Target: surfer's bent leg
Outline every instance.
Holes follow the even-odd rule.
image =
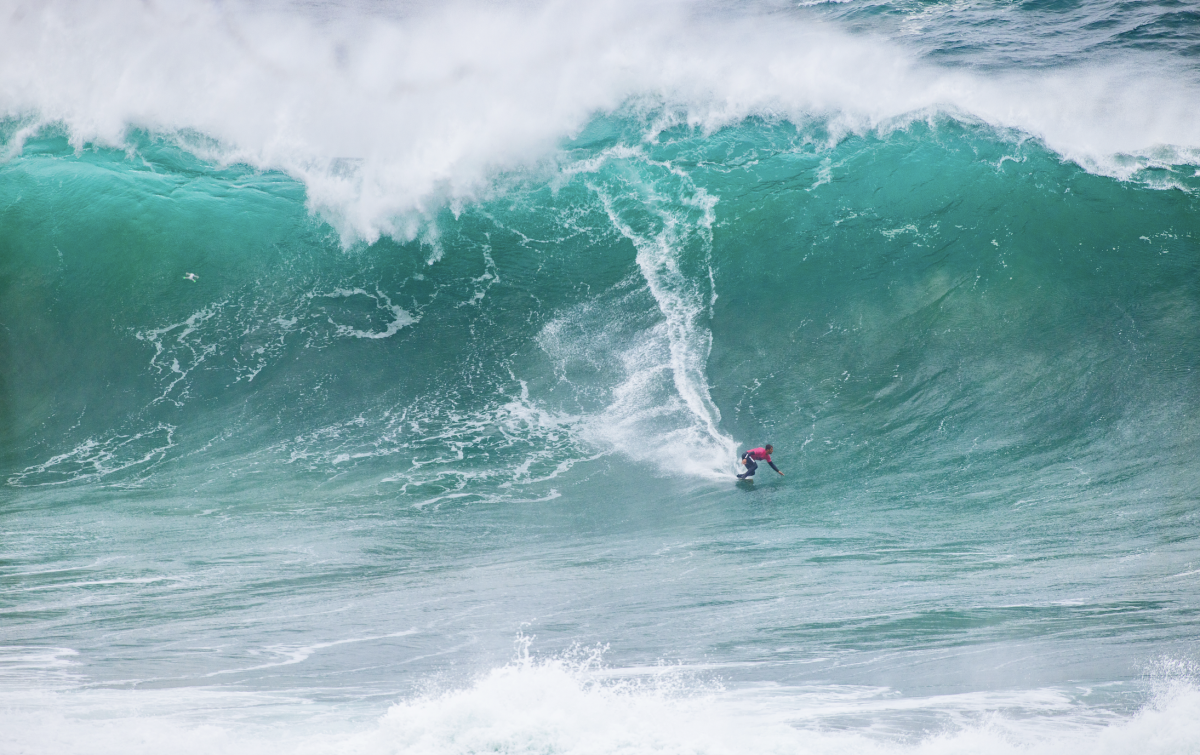
[[[747,456],[744,459],[746,467],[746,472],[737,476],[741,479],[746,479],[753,477],[758,466],[755,460]]]

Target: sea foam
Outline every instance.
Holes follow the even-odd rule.
[[[283,696],[230,690],[96,690],[69,694],[41,692],[32,699],[0,701],[0,745],[7,751],[121,753],[127,755],[158,752],[305,755],[440,755],[478,753],[597,755],[720,755],[750,752],[786,755],[856,752],[872,755],[947,755],[954,752],[987,755],[1173,755],[1195,751],[1200,738],[1200,690],[1184,682],[1159,687],[1141,709],[1129,716],[1077,708],[1069,694],[1059,689],[1016,690],[916,698],[896,696],[886,689],[838,686],[768,687],[727,691],[681,668],[607,669],[597,662],[595,653],[541,661],[524,658],[487,672],[463,688],[414,695],[396,703],[374,721],[349,721],[322,707]],[[839,724],[848,713],[866,720],[867,726],[849,728]]]
[[[627,112],[645,116],[645,139],[679,123],[710,131],[755,116],[819,123],[834,143],[846,134],[893,129],[940,113],[1038,140],[1089,170],[1128,179],[1147,167],[1200,163],[1200,85],[1173,60],[1135,54],[1053,70],[986,73],[934,67],[896,41],[848,33],[805,15],[751,10],[737,14],[687,2],[524,3],[486,6],[428,4],[390,15],[334,7],[307,15],[236,4],[116,1],[97,5],[65,1],[19,4],[0,28],[0,113],[18,124],[8,143],[10,153],[48,124],[63,124],[78,149],[90,144],[128,146],[128,130],[139,127],[176,140],[205,159],[284,171],[305,183],[309,207],[337,226],[346,244],[386,235],[409,240],[422,232],[431,213],[485,196],[497,174],[553,162],[558,147],[602,113]]]

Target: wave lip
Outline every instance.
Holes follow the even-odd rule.
[[[48,123],[65,124],[77,149],[91,143],[125,147],[131,126],[166,134],[205,159],[284,171],[305,183],[309,206],[336,225],[345,241],[415,238],[434,211],[487,196],[497,175],[552,161],[559,145],[581,132],[599,113],[647,113],[643,136],[652,140],[674,123],[711,131],[754,117],[825,122],[831,140],[946,114],[1041,140],[1058,154],[1094,172],[1127,179],[1143,168],[1200,164],[1200,85],[1194,75],[1180,75],[1178,59],[1133,52],[1058,69],[994,72],[934,67],[896,40],[853,35],[801,15],[765,14],[760,10],[703,12],[685,1],[646,5],[617,0],[586,5],[553,2],[481,8],[462,6],[420,8],[401,18],[365,16],[357,11],[335,11],[320,23],[301,15],[195,2],[142,4],[131,0],[95,5],[55,2],[23,7],[0,32],[0,113],[24,123],[8,138],[10,152]]]

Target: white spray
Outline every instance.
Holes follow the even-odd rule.
[[[939,112],[1032,136],[1090,170],[1126,177],[1147,164],[1200,163],[1200,87],[1168,60],[1147,57],[1047,72],[982,73],[934,68],[889,40],[855,36],[798,15],[718,12],[681,0],[649,4],[627,0],[407,7],[404,16],[372,17],[354,10],[324,9],[323,18],[194,0],[86,3],[50,0],[9,5],[0,24],[0,114],[26,124],[9,142],[10,152],[48,122],[65,124],[76,147],[92,143],[125,146],[131,126],[171,136],[206,158],[284,171],[305,183],[310,207],[337,226],[346,243],[387,234],[406,239],[419,235],[430,212],[484,195],[497,173],[537,164],[597,115],[640,104],[678,115],[697,128],[715,129],[753,115],[825,122],[834,141],[846,133],[892,128]]]

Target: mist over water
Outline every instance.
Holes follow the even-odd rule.
[[[1200,304],[1196,18],[1174,3],[453,4],[51,3],[0,8],[0,751],[24,752],[443,753],[1197,752],[1197,686]],[[763,465],[753,484],[734,481],[739,451],[770,442],[784,478]]]

